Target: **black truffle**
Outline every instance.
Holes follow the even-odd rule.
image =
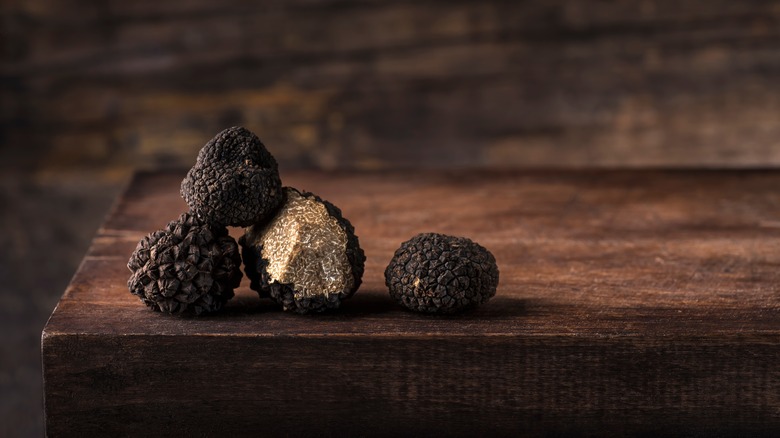
[[[385,271],[385,280],[391,296],[404,306],[415,311],[429,313],[453,313],[485,303],[495,295],[499,277],[499,273],[494,256],[485,248],[467,238],[431,233],[422,233],[401,244]]]
[[[193,212],[206,222],[223,226],[248,226],[261,221],[272,215],[282,202],[281,181],[279,176],[277,163],[255,134],[242,127],[232,127],[219,133],[203,147],[199,153],[196,164],[188,173],[181,185],[181,194]]]
[[[229,236],[226,228],[206,224],[191,213],[185,213],[178,219],[170,222],[165,229],[149,234],[139,242],[127,265],[132,272],[127,284],[131,292],[139,297],[143,303],[155,310],[172,314],[200,314],[219,310],[234,294],[233,290],[239,285],[242,275],[240,270],[241,260],[236,241]]]
[[[285,188],[286,200],[275,216],[269,222],[250,227],[240,239],[247,277],[251,280],[250,286],[262,296],[270,298],[282,306],[284,310],[303,314],[338,308],[343,300],[352,296],[360,286],[364,269],[365,257],[351,224],[334,205],[310,193],[302,193],[292,188]]]

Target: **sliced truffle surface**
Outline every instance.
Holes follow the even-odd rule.
[[[204,221],[223,226],[247,226],[263,221],[274,213],[283,200],[277,162],[255,134],[242,127],[232,127],[219,133],[204,146],[199,153],[196,163],[190,170],[181,184],[181,193],[191,210]]]
[[[267,223],[249,227],[239,241],[242,247],[246,273],[251,282],[250,287],[281,305],[284,310],[300,313],[316,312],[339,307],[342,301],[352,296],[361,284],[365,258],[351,223],[341,215],[341,211],[330,203],[310,193],[304,193],[292,188],[285,188],[286,200],[275,216]]]
[[[154,310],[174,314],[192,314],[196,315],[217,311],[232,297],[242,278],[240,253],[235,239],[229,236],[226,228],[206,224],[193,214],[185,212],[181,217],[169,223],[166,228],[147,235],[138,244],[127,265],[132,273],[128,281],[130,292],[140,298],[142,302]]]
[[[485,248],[467,238],[433,233],[422,233],[401,244],[385,271],[385,280],[391,296],[402,305],[413,311],[428,313],[452,313],[477,306],[486,302],[495,295],[498,283],[499,273],[494,256]]]

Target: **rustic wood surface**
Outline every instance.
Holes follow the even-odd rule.
[[[4,159],[21,159],[19,148],[35,148],[45,167],[128,170],[139,166],[187,165],[207,138],[231,124],[245,124],[271,146],[282,165],[363,168],[403,166],[497,165],[699,165],[732,166],[780,164],[780,99],[780,2],[761,0],[650,0],[633,2],[558,0],[505,1],[423,0],[389,2],[324,0],[246,2],[242,0],[170,2],[148,0],[95,2],[91,0],[5,0],[0,3],[3,44],[0,53],[0,129],[4,130]]]
[[[183,172],[138,173],[109,216],[46,327],[42,337],[47,427],[50,436],[87,436],[94,433],[185,436],[282,434],[331,436],[416,434],[503,435],[592,432],[597,434],[684,433],[707,435],[718,432],[769,435],[780,433],[780,269],[780,171],[535,171],[350,172],[295,172],[283,175],[286,184],[315,192],[339,206],[354,225],[368,259],[362,288],[339,312],[307,317],[283,313],[248,289],[246,280],[222,313],[204,318],[176,318],[151,312],[126,290],[127,258],[142,235],[159,228],[186,208],[177,191]],[[481,309],[458,316],[434,317],[407,312],[391,300],[383,283],[383,270],[400,242],[423,230],[469,236],[494,252],[501,273],[497,296]]]

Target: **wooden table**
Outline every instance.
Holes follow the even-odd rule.
[[[317,193],[339,206],[352,222],[368,257],[363,286],[338,312],[306,316],[283,313],[249,289],[246,277],[235,297],[219,315],[187,319],[152,313],[127,291],[127,260],[141,236],[160,228],[186,208],[177,191],[184,173],[138,173],[113,209],[44,330],[42,339],[47,429],[50,436],[133,435],[159,436],[262,435],[503,435],[584,432],[603,434],[646,432],[707,434],[719,432],[773,435],[780,431],[780,171],[476,171],[471,170],[357,173],[287,172],[283,183]],[[384,286],[383,271],[400,242],[424,230],[468,236],[491,250],[499,263],[500,281],[497,296],[481,309],[457,316],[439,317],[409,313],[393,302]]]

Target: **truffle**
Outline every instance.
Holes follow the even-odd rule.
[[[263,296],[269,297],[282,306],[284,310],[303,314],[339,307],[342,300],[351,297],[360,286],[364,269],[365,257],[351,223],[342,216],[340,209],[316,196],[288,187],[284,188],[286,199],[279,211],[268,223],[249,227],[240,239],[247,277],[251,280],[250,287]]]
[[[127,265],[132,272],[127,284],[131,292],[139,297],[143,303],[155,310],[172,314],[200,314],[219,310],[234,294],[233,290],[239,285],[242,275],[240,270],[241,260],[236,241],[229,236],[226,228],[206,224],[189,211],[168,224],[166,228],[147,235],[138,244]]]
[[[272,215],[282,202],[281,181],[279,176],[277,163],[255,134],[242,127],[232,127],[219,133],[202,148],[197,158],[196,164],[190,170],[181,184],[181,193],[191,210],[206,222],[223,226],[248,226],[261,221]]]
[[[402,305],[411,310],[427,313],[453,313],[485,303],[495,295],[499,277],[499,273],[494,256],[485,248],[467,238],[431,233],[422,233],[401,244],[385,271],[385,280],[391,296]]]

